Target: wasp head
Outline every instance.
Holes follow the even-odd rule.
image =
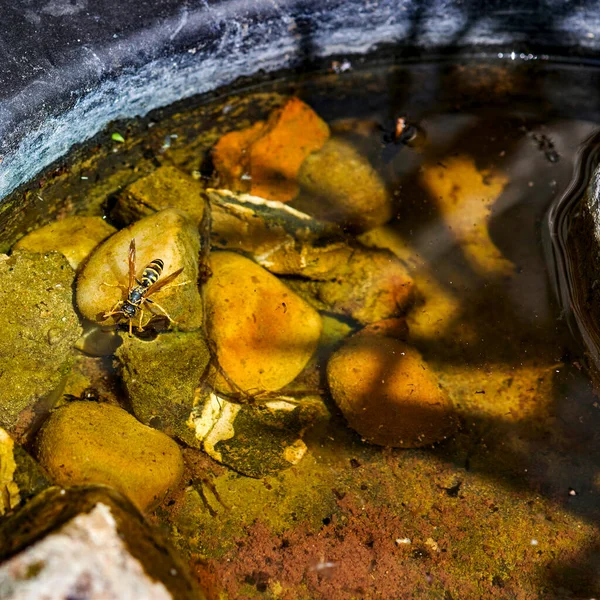
[[[134,305],[127,303],[122,306],[121,312],[128,318],[131,319],[135,317],[137,309]]]

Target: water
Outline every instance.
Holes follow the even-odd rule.
[[[224,589],[229,597],[336,598],[590,598],[600,593],[598,531],[599,515],[600,406],[592,387],[585,342],[594,338],[578,314],[567,237],[573,203],[559,199],[577,197],[594,152],[578,153],[598,126],[598,68],[571,64],[474,60],[463,64],[443,61],[396,66],[374,65],[342,74],[326,73],[273,81],[227,96],[216,96],[194,107],[176,107],[140,122],[117,124],[102,137],[92,154],[83,151],[41,185],[21,192],[27,200],[25,218],[43,221],[66,214],[101,215],[121,226],[114,209],[119,190],[161,165],[172,164],[201,182],[212,176],[209,149],[225,131],[245,127],[266,116],[284,93],[299,97],[372,163],[393,198],[394,217],[384,228],[361,234],[362,242],[388,247],[406,262],[417,287],[416,300],[406,315],[411,346],[418,349],[451,398],[459,428],[449,441],[433,448],[393,449],[366,444],[350,429],[329,397],[325,397],[332,419],[306,434],[307,455],[293,468],[261,479],[245,478],[191,447],[184,450],[187,485],[170,495],[150,517],[189,559],[196,576],[216,595]],[[95,375],[94,387],[110,401],[128,406],[110,359],[80,358],[80,370]],[[397,117],[403,117],[420,132],[414,145],[388,143]],[[23,225],[15,216],[2,235],[7,247]],[[118,132],[126,143],[109,138]]]

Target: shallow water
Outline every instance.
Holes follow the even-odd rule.
[[[378,65],[262,84],[245,94],[214,98],[189,109],[166,111],[142,122],[114,125],[90,155],[83,151],[63,169],[50,174],[40,189],[24,190],[30,216],[43,221],[73,213],[114,218],[115,199],[122,188],[161,165],[172,164],[201,181],[210,176],[209,149],[224,132],[245,127],[268,114],[280,93],[299,96],[373,164],[393,197],[394,217],[384,228],[362,234],[362,242],[389,248],[407,264],[417,290],[416,301],[406,312],[410,345],[419,350],[452,400],[459,427],[452,438],[433,448],[393,449],[368,444],[350,429],[326,392],[331,419],[306,433],[307,454],[295,467],[260,479],[248,478],[216,462],[201,451],[182,446],[186,463],[185,485],[174,492],[149,516],[187,557],[200,581],[217,597],[318,598],[587,598],[600,593],[599,501],[600,409],[587,372],[584,348],[557,293],[556,268],[548,244],[548,211],[565,193],[576,174],[577,152],[598,127],[598,69],[567,64],[471,61],[464,64],[443,62],[397,66]],[[94,378],[94,388],[110,401],[129,408],[111,360],[80,357],[77,370]],[[413,146],[386,141],[397,116],[418,128],[418,143]],[[6,228],[3,241],[8,247],[19,230],[19,217]],[[118,131],[126,143],[107,139]]]

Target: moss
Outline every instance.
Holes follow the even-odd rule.
[[[195,393],[210,359],[210,354],[202,332],[183,333],[175,332],[160,335],[154,341],[146,342],[133,337],[123,336],[123,343],[116,354],[121,366],[121,375],[133,412],[140,421],[163,432],[172,437],[176,437],[190,446],[199,446],[200,442],[187,423],[193,407]]]
[[[0,424],[18,438],[23,438],[29,427],[36,419],[36,412],[41,412],[54,400],[53,395],[60,386],[72,363],[72,347],[82,331],[73,306],[72,293],[74,273],[65,258],[58,253],[34,254],[16,251],[12,257],[0,257],[0,321],[2,325],[2,335],[0,339],[0,385],[2,389],[2,401],[0,405]]]

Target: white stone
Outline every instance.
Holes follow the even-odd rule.
[[[91,600],[172,600],[172,596],[162,583],[152,580],[145,572],[140,562],[130,554],[119,534],[115,520],[109,507],[99,502],[90,512],[76,516],[57,531],[48,535],[0,565],[0,598],[7,600],[61,600],[67,598],[85,598]]]

